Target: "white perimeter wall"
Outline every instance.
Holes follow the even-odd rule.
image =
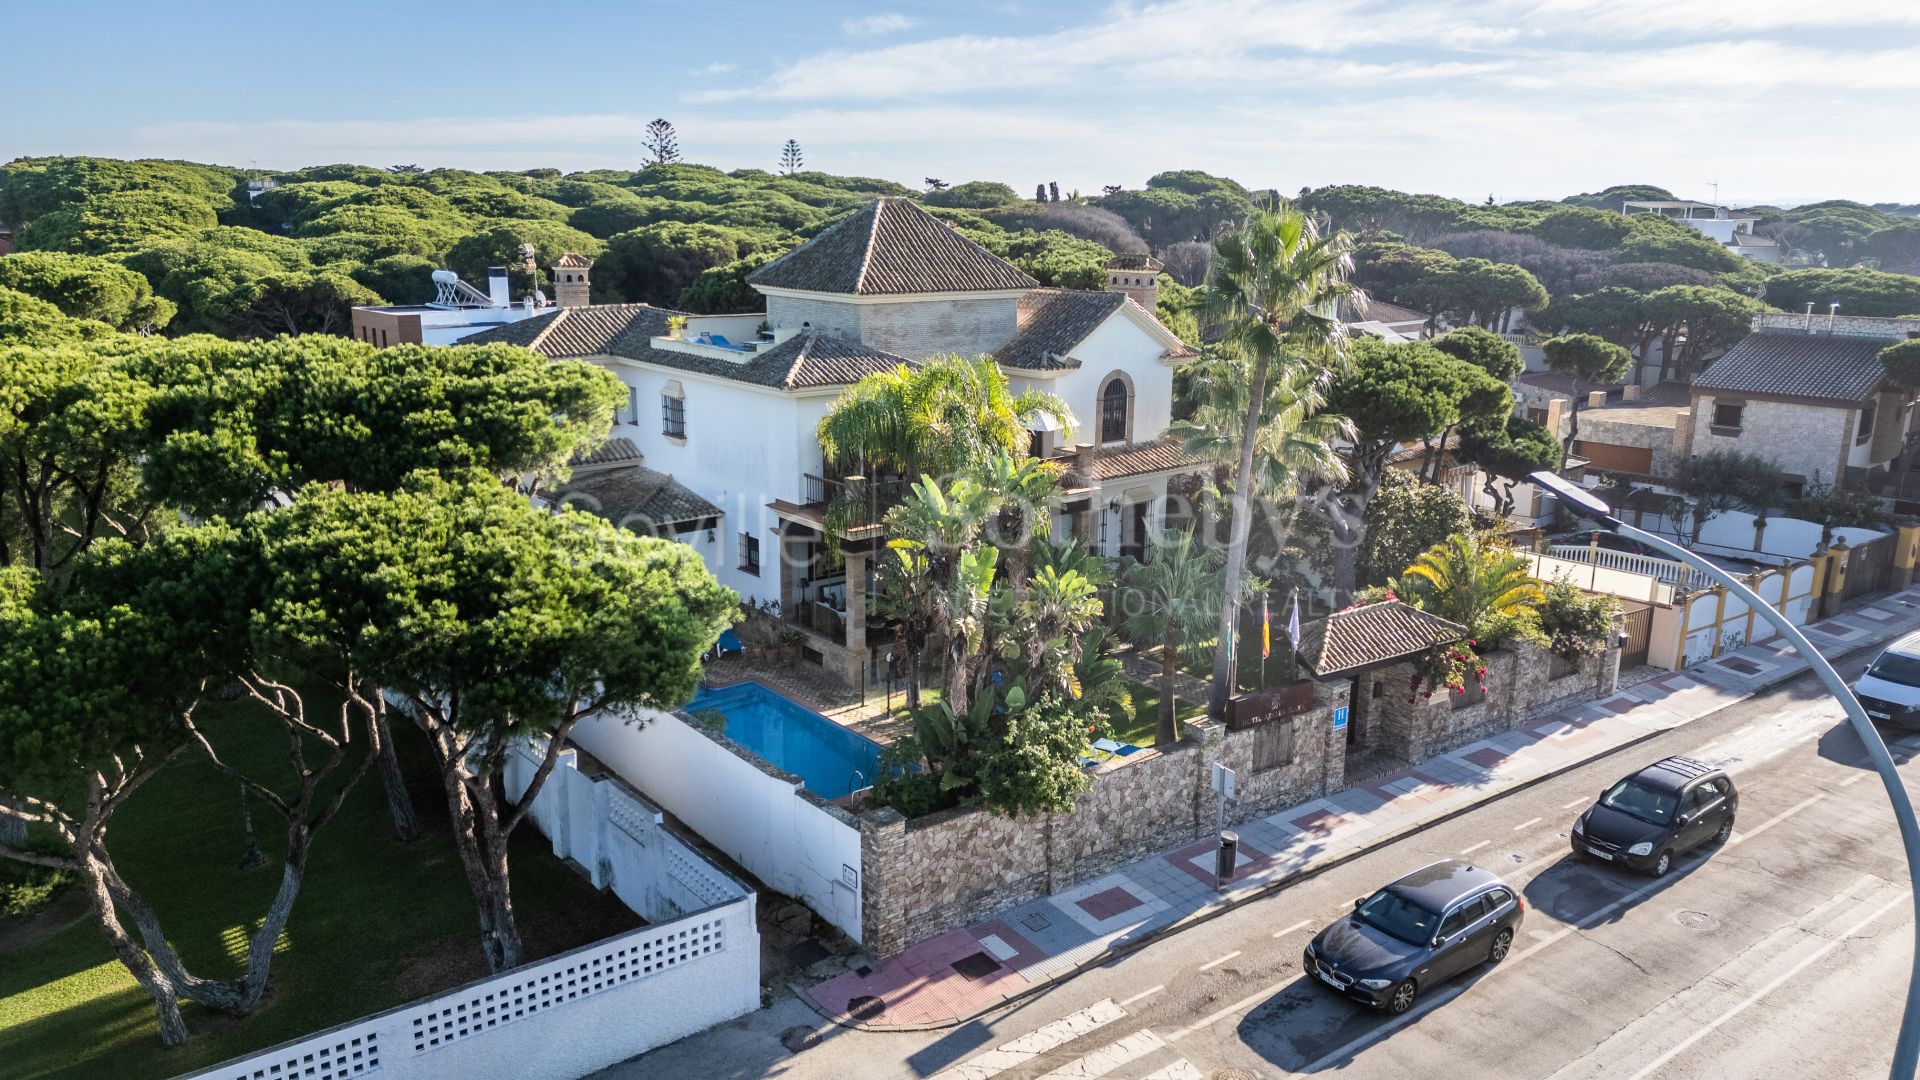
[[[800,794],[801,783],[748,760],[673,714],[642,709],[643,725],[619,714],[600,714],[579,724],[570,739],[747,870],[773,891],[794,897],[855,940],[861,940],[861,836],[849,817],[836,815]]]

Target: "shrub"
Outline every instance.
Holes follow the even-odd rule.
[[[1555,581],[1543,587],[1539,613],[1540,631],[1546,635],[1552,651],[1569,658],[1598,654],[1606,649],[1621,611],[1617,598],[1604,594],[1590,594],[1564,581]]]

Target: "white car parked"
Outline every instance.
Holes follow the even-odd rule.
[[[1877,722],[1920,730],[1920,631],[1900,639],[1885,649],[1853,685],[1853,690],[1870,718]]]

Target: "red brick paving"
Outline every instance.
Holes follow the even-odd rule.
[[[1075,902],[1079,907],[1097,920],[1105,920],[1142,905],[1143,901],[1125,889],[1117,886]]]

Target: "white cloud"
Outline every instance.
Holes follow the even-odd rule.
[[[881,36],[901,32],[915,25],[916,21],[900,13],[874,13],[873,14],[844,20],[841,24],[843,31],[851,35],[860,36]]]

